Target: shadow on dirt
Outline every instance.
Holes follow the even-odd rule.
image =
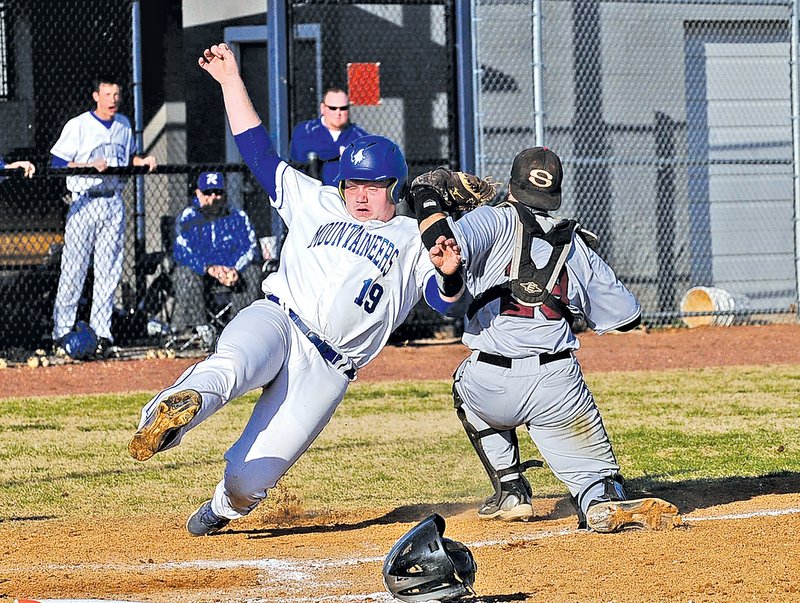
[[[657,475],[628,481],[626,487],[630,498],[653,496],[665,499],[677,505],[682,515],[697,510],[749,499],[759,496],[774,494],[784,494],[800,492],[800,473],[782,472],[760,476],[694,480],[666,483],[658,481]],[[362,529],[377,525],[418,522],[435,512],[446,518],[477,508],[477,503],[466,503],[422,504],[401,506],[383,515],[355,522],[333,519],[329,516],[299,518],[305,525],[266,527],[262,529],[241,531],[251,538],[263,538],[300,534],[342,532]],[[575,516],[575,510],[569,497],[564,497],[555,501],[554,507],[545,515],[538,515],[537,519],[561,519]],[[538,505],[534,497],[534,509]]]
[[[646,495],[656,496],[668,500],[678,506],[680,512],[684,514],[697,510],[749,499],[763,495],[796,493],[800,491],[800,473],[790,472],[779,472],[761,476],[690,480],[668,483],[654,481],[658,476],[651,476],[638,480],[632,480],[626,485],[630,498]]]
[[[501,603],[519,601],[526,601],[531,595],[527,593],[518,592],[520,593],[516,593],[505,595],[481,596],[469,600],[477,603]]]

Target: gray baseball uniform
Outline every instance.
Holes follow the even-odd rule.
[[[619,468],[594,399],[584,381],[580,366],[572,353],[581,346],[565,317],[547,306],[532,307],[520,305],[511,296],[502,296],[483,306],[466,322],[463,341],[473,352],[456,371],[454,390],[462,400],[467,420],[479,432],[496,431],[482,438],[482,445],[491,464],[497,472],[514,466],[519,455],[510,432],[524,424],[531,438],[553,472],[580,501],[584,513],[591,502],[602,495],[604,488],[603,478],[616,475]],[[583,318],[593,330],[601,334],[630,323],[638,317],[641,309],[635,298],[619,281],[610,267],[577,235],[573,235],[564,269],[552,293],[563,301],[574,316]],[[509,281],[508,271],[514,252],[517,223],[515,208],[507,206],[477,208],[457,221],[447,218],[464,257],[466,287],[474,297],[493,287]],[[552,248],[545,240],[533,237],[530,254],[535,265],[542,266],[548,261]],[[535,218],[546,233],[558,220],[539,212]],[[500,481],[519,479],[519,473],[504,474]]]

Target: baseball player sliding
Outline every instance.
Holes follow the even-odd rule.
[[[530,465],[521,462],[515,427],[524,426],[553,473],[568,487],[577,509],[580,526],[600,532],[611,532],[630,527],[665,529],[681,523],[676,506],[655,497],[628,500],[618,464],[597,407],[574,354],[580,345],[572,327],[581,321],[600,334],[613,330],[627,331],[640,324],[640,304],[593,248],[596,238],[573,221],[555,219],[547,213],[560,207],[563,172],[559,157],[550,149],[538,147],[521,151],[513,161],[508,199],[498,206],[480,206],[457,220],[446,216],[460,205],[458,191],[464,180],[441,169],[420,176],[412,182],[411,195],[424,241],[434,255],[450,248],[463,258],[465,285],[475,300],[468,306],[463,343],[473,351],[455,372],[453,392],[457,413],[496,490],[477,511],[480,519],[523,520],[532,516],[531,489],[522,472]],[[460,288],[459,272],[447,277],[450,291]],[[486,188],[486,183],[473,179],[466,184]]]
[[[294,169],[279,158],[250,101],[233,53],[224,43],[205,50],[198,64],[221,85],[228,119],[241,154],[289,227],[278,270],[263,282],[266,297],[241,311],[223,330],[213,355],[188,369],[176,382],[143,406],[139,427],[128,445],[132,457],[143,461],[178,444],[185,434],[232,399],[258,387],[264,389],[241,436],[227,452],[224,475],[211,498],[189,517],[187,530],[197,536],[216,533],[230,522],[251,512],[311,444],[330,419],[358,370],[375,357],[423,294],[435,309],[444,310],[451,299],[440,291],[443,274],[457,272],[458,262],[455,252],[443,252],[436,261],[441,273],[435,270],[413,219],[396,215],[395,206],[408,172],[403,153],[394,142],[379,136],[365,136],[348,145],[342,157],[337,187],[326,186]]]

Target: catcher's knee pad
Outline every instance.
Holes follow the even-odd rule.
[[[584,506],[588,509],[591,505],[599,502],[627,500],[627,495],[624,488],[624,478],[619,473],[612,476],[607,476],[586,485],[579,493],[577,497],[571,497],[571,500],[576,509],[578,517],[578,529],[586,529],[586,518]],[[599,492],[597,486],[602,484],[602,493]]]

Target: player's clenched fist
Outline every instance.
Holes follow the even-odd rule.
[[[203,51],[203,55],[198,60],[199,66],[209,73],[212,77],[222,85],[224,85],[230,81],[239,78],[239,71],[235,56],[226,43],[211,46]]]

